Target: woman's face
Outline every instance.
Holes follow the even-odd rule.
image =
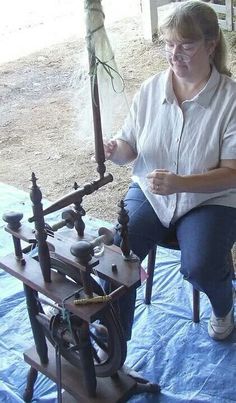
[[[213,44],[214,41],[205,42],[204,39],[197,40],[179,39],[178,40],[171,38],[166,37],[165,42],[165,53],[168,61],[172,70],[177,77],[192,81],[196,78],[197,79],[201,78],[201,75],[205,76],[206,72],[209,72],[210,64],[210,55],[214,52],[215,44]]]

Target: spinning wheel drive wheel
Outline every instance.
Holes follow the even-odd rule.
[[[126,358],[127,350],[127,346],[120,323],[114,311],[112,304],[108,303],[106,307],[96,315],[93,321],[89,325],[89,336],[85,348],[91,348],[93,360],[96,376],[101,377],[105,377],[113,375],[122,367]],[[62,315],[58,314],[51,317],[45,315],[43,322],[39,320],[44,328],[46,336],[52,344],[59,343],[61,355],[73,365],[77,367],[79,366],[83,367],[84,354],[82,354],[84,340],[81,340],[81,331],[85,322],[74,314],[70,314],[68,320],[63,320]],[[67,265],[55,259],[51,259],[53,269],[65,275],[68,271]],[[99,295],[104,295],[102,288],[92,276],[91,280],[94,292]],[[70,266],[70,277],[74,279],[72,272],[73,269]],[[79,274],[76,272],[76,282],[78,283]]]
[[[94,359],[95,369],[96,375],[100,377],[113,375],[122,367],[126,358],[127,352],[127,345],[122,331],[121,326],[115,315],[113,308],[111,306],[105,309],[103,313],[101,313],[99,320],[91,325],[90,332],[90,336],[92,343],[94,354]]]

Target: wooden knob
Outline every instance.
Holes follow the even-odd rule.
[[[103,238],[102,240],[105,245],[112,245],[114,242],[114,232],[104,227],[100,227],[98,231],[99,236],[103,236]]]
[[[18,212],[11,211],[4,214],[3,213],[2,219],[6,222],[7,222],[10,229],[17,230],[21,225],[20,221],[23,217],[23,214]]]
[[[70,249],[71,254],[76,257],[81,264],[86,264],[91,260],[94,253],[93,250],[93,246],[88,242],[83,240],[73,244]]]
[[[68,210],[63,211],[62,215],[62,219],[65,220],[66,224],[66,227],[70,229],[74,228],[74,224],[77,217],[77,215],[72,209],[68,209]]]

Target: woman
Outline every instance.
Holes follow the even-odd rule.
[[[236,239],[236,83],[231,79],[225,64],[226,51],[223,35],[219,27],[216,14],[205,2],[189,1],[180,4],[166,19],[160,29],[165,45],[165,52],[169,65],[169,69],[148,79],[141,87],[133,102],[131,113],[119,134],[104,146],[106,158],[118,164],[127,164],[134,160],[133,171],[133,180],[126,197],[127,208],[130,216],[129,233],[132,250],[143,260],[152,246],[163,242],[170,232],[175,232],[181,251],[181,273],[197,289],[207,294],[212,306],[212,313],[208,327],[209,336],[217,340],[224,340],[234,329],[234,316],[231,272],[227,258]],[[121,316],[127,339],[130,338],[135,300],[135,290],[120,302]],[[127,313],[127,306],[131,307]]]

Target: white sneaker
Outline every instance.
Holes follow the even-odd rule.
[[[225,317],[221,318],[217,318],[213,312],[212,313],[210,319],[208,323],[208,332],[209,336],[215,340],[223,340],[230,335],[234,328],[234,307],[232,307],[228,314]]]

